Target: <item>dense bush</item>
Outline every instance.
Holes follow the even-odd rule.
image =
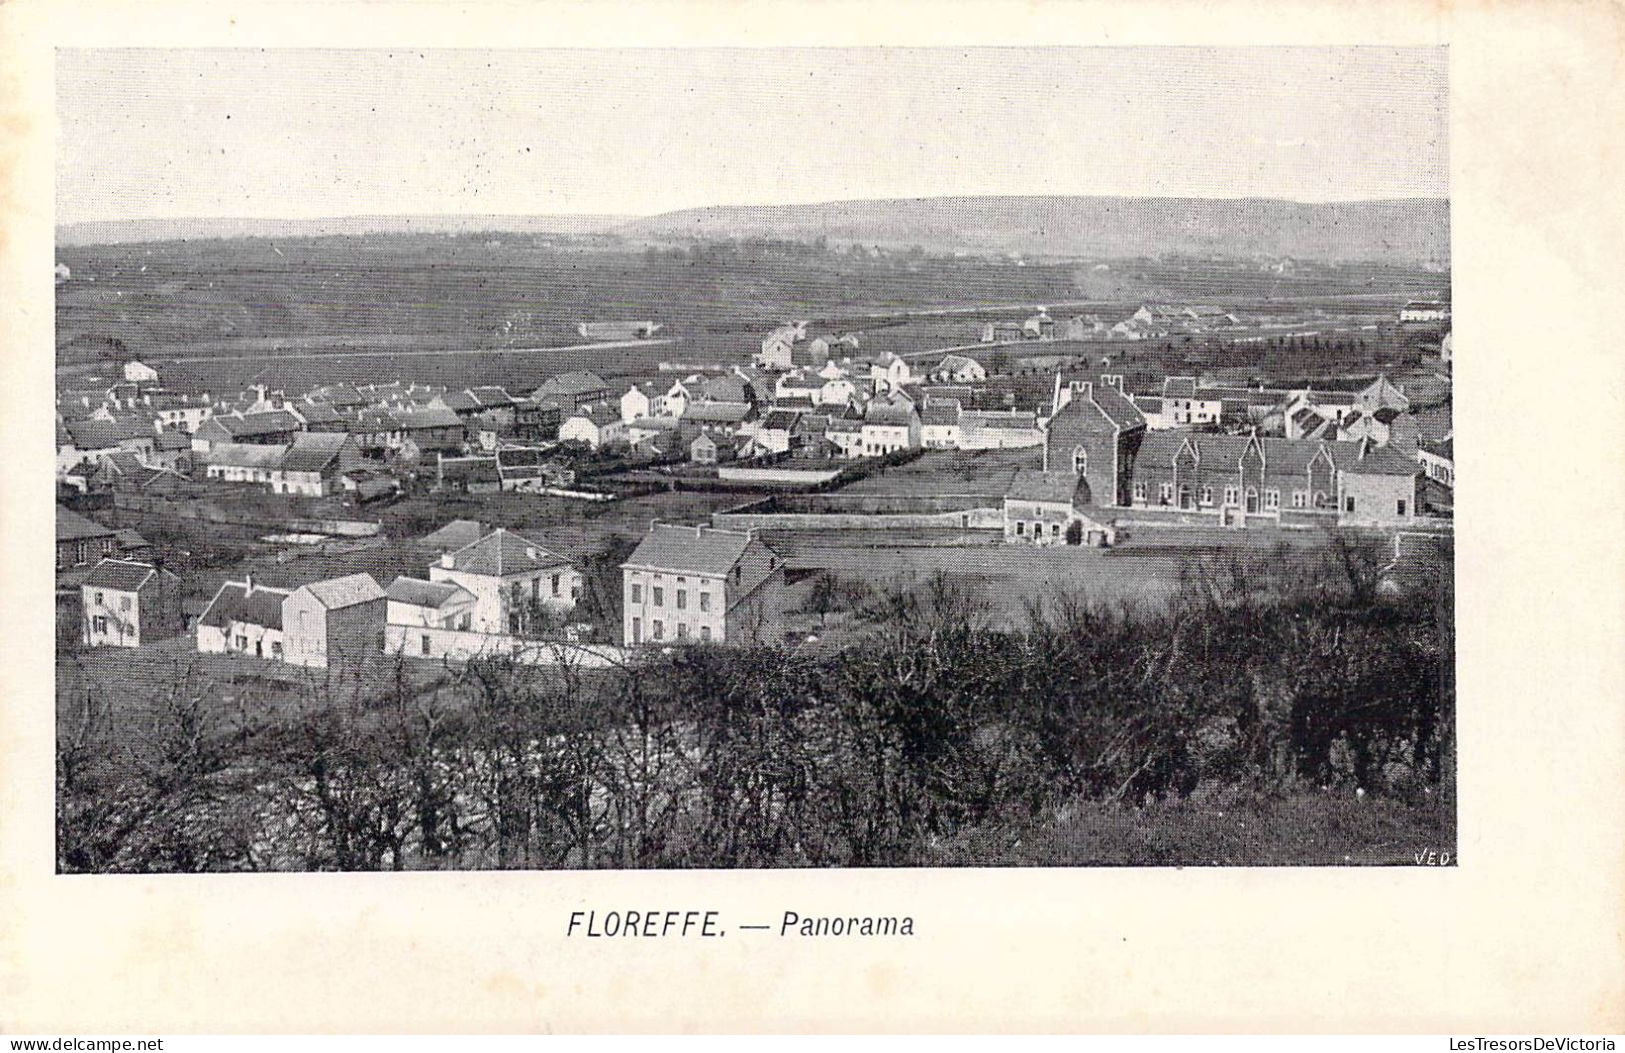
[[[1193,562],[1181,601],[1160,612],[1096,608],[1066,599],[1034,604],[1021,631],[996,631],[983,624],[979,599],[952,579],[872,593],[860,616],[870,627],[857,644],[840,650],[679,647],[610,671],[529,668],[494,658],[457,667],[426,688],[399,670],[393,686],[360,705],[327,696],[314,683],[302,706],[212,730],[189,687],[171,684],[146,727],[152,755],[134,770],[98,778],[85,761],[121,737],[95,699],[67,697],[58,803],[62,869],[799,866],[1046,862],[1097,858],[1086,846],[1065,849],[1065,832],[1084,821],[1120,832],[1122,815],[1208,826],[1239,800],[1259,814],[1319,816],[1347,827],[1344,799],[1436,821],[1453,799],[1453,634],[1448,572],[1436,596],[1384,597],[1358,555],[1337,551],[1318,569],[1278,560]],[[1116,835],[1110,862],[1207,862],[1210,838],[1160,840],[1153,827],[1141,837]],[[1297,862],[1336,856],[1336,832],[1327,840]],[[1278,835],[1263,857],[1281,862]]]

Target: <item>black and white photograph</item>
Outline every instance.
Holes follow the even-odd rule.
[[[55,872],[69,874],[484,870],[1455,866],[1458,853],[1449,49],[1438,46],[481,48],[62,48],[55,53]]]

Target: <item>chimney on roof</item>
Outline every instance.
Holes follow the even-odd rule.
[[[254,586],[253,578],[251,574],[245,574],[245,596],[252,593]]]

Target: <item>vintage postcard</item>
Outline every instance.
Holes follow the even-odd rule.
[[[33,485],[7,493],[8,531],[54,519],[54,637],[29,688],[7,691],[31,712],[33,884],[130,910],[117,958],[214,961],[236,905],[260,904],[239,955],[266,961],[319,932],[335,969],[357,941],[370,962],[410,937],[414,913],[440,949],[463,916],[481,937],[436,960],[482,987],[464,1010],[288,1009],[304,978],[254,1008],[205,1010],[215,1030],[615,1027],[616,986],[585,989],[543,959],[563,955],[597,977],[639,946],[688,980],[626,1012],[625,1027],[882,1026],[1187,1029],[1318,1023],[1310,1003],[1268,1014],[1273,941],[1352,945],[1373,969],[1372,932],[1346,929],[1390,901],[1472,904],[1502,846],[1469,837],[1467,786],[1486,786],[1466,713],[1497,688],[1457,650],[1493,547],[1456,548],[1532,510],[1491,497],[1516,464],[1467,391],[1518,371],[1492,335],[1507,304],[1456,296],[1468,254],[1516,231],[1463,232],[1457,138],[1485,61],[1448,35],[1309,39],[741,40],[691,31],[648,40],[545,32],[528,36],[374,37],[205,26],[191,39],[59,30],[28,68],[46,123],[28,310],[31,430],[55,414],[14,448]],[[884,1023],[910,962],[961,956],[956,984],[1030,944],[1033,972],[1086,930],[1089,995],[1043,979],[1027,1007],[976,998],[933,1024],[917,991]],[[1265,990],[1158,1016],[1138,997],[1192,967],[1140,976],[1187,941],[1201,962],[1240,940]],[[749,975],[858,991],[849,1007],[687,1003],[696,967],[740,994]],[[1618,928],[1592,933],[1598,970],[1556,1026],[1588,1031],[1620,1015]],[[1156,916],[1205,903],[1207,933]],[[481,949],[505,927],[532,939],[493,957]],[[1352,1028],[1384,1028],[1381,1005],[1361,1003]],[[1457,1003],[1496,1006],[1494,974]],[[1442,1006],[1433,1026],[1492,1026]],[[1103,969],[1127,976],[1123,1001],[1097,986]],[[44,590],[26,615],[44,644]],[[1617,835],[1618,784],[1599,802]],[[1429,1027],[1420,1002],[1390,1019]],[[1251,942],[1242,918],[1277,914]],[[1620,877],[1617,843],[1595,873]]]

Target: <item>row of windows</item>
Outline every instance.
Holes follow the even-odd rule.
[[[665,589],[661,586],[651,586],[651,602],[653,606],[665,606]],[[675,607],[680,610],[687,609],[688,601],[688,589],[678,588],[675,591]],[[699,611],[706,612],[711,611],[711,593],[702,590],[698,595]],[[643,603],[643,585],[634,582],[631,587],[631,603]]]
[[[662,641],[666,639],[666,623],[661,619],[652,619],[651,624],[651,640]],[[686,642],[694,638],[688,624],[680,622],[675,626],[675,639],[680,642]],[[642,643],[642,618],[634,616],[632,620],[632,643]],[[710,643],[712,639],[711,626],[703,625],[698,628],[698,641]]]
[[[1017,536],[1027,536],[1027,523],[1018,519],[1015,523],[1015,532]],[[1044,534],[1044,524],[1036,521],[1032,526],[1032,536],[1037,539]],[[1050,535],[1056,537],[1060,535],[1061,528],[1059,524],[1053,522],[1050,526]]]
[[[1263,508],[1269,510],[1280,509],[1281,492],[1277,487],[1262,490]],[[1174,504],[1175,488],[1173,482],[1162,482],[1159,487],[1159,504],[1168,505]],[[1223,492],[1223,505],[1236,506],[1240,504],[1241,490],[1237,487],[1224,487]],[[1200,491],[1200,505],[1211,507],[1214,503],[1214,487],[1205,484]],[[1309,496],[1307,491],[1293,491],[1291,495],[1292,508],[1305,508]],[[1133,486],[1133,498],[1138,501],[1147,501],[1148,488],[1146,482],[1136,482]],[[1179,492],[1179,503],[1181,507],[1191,507],[1192,490],[1187,486],[1182,486]],[[1256,488],[1248,487],[1245,495],[1249,504],[1256,504],[1260,495]],[[1316,492],[1316,507],[1326,507],[1327,501],[1325,492]]]
[[[562,598],[562,574],[554,573],[550,579],[550,593],[552,597]],[[530,579],[530,597],[532,601],[540,602],[541,596],[541,577]],[[515,582],[510,584],[510,593],[512,601],[517,603],[522,599],[523,591],[523,582]],[[572,599],[577,598],[579,589],[572,587],[571,594]]]

